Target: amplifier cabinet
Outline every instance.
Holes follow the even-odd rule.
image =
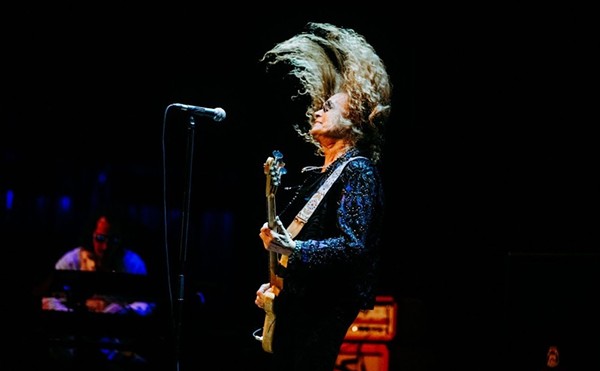
[[[382,343],[371,343],[349,342],[344,342],[342,345],[336,361],[334,371],[387,371],[389,367],[389,351],[386,344]]]
[[[345,341],[373,341],[375,342],[390,341],[394,338],[396,333],[397,311],[397,304],[392,296],[377,296],[374,308],[368,311],[360,312],[356,319],[349,328],[345,337]]]

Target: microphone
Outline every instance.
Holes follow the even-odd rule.
[[[206,116],[212,118],[214,121],[219,122],[226,118],[226,112],[222,108],[218,107],[213,109],[211,108],[207,108],[196,106],[182,104],[178,103],[175,103],[171,105],[184,111],[188,111],[194,114],[201,116]]]

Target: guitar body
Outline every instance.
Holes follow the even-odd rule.
[[[273,353],[272,342],[273,344],[273,334],[275,326],[275,314],[273,310],[273,307],[275,296],[274,292],[267,292],[265,298],[264,307],[265,313],[261,343],[264,351],[269,353]]]
[[[269,280],[271,287],[265,295],[265,302],[263,307],[265,311],[265,316],[261,340],[263,350],[269,353],[273,353],[272,345],[273,341],[273,334],[275,327],[276,317],[273,308],[274,300],[283,287],[283,279],[276,275],[276,268],[280,259],[280,255],[274,252],[269,252]],[[264,165],[264,171],[266,175],[267,222],[271,229],[275,229],[277,225],[276,222],[276,213],[275,194],[280,182],[281,175],[285,174],[284,164],[281,160],[283,156],[279,151],[273,151],[273,157],[269,157]]]

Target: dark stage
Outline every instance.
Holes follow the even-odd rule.
[[[405,8],[396,13],[382,7],[338,14],[323,4],[309,12],[279,15],[275,12],[234,20],[230,10],[191,15],[184,9],[159,12],[153,17],[141,17],[138,12],[71,17],[22,12],[20,28],[3,32],[1,169],[0,188],[5,260],[4,284],[9,310],[4,322],[19,325],[5,340],[15,347],[6,357],[19,364],[39,366],[45,362],[49,322],[39,311],[36,293],[60,255],[86,238],[88,221],[98,209],[109,205],[125,212],[129,221],[124,240],[148,261],[161,316],[142,328],[155,360],[153,369],[186,371],[208,368],[221,370],[266,369],[266,356],[251,333],[262,325],[263,315],[254,304],[255,289],[268,278],[267,256],[257,235],[266,217],[263,163],[275,148],[283,152],[287,170],[283,184],[293,186],[302,167],[319,163],[311,147],[297,137],[291,126],[304,120],[304,101],[289,99],[295,89],[291,79],[267,71],[258,60],[268,48],[302,30],[307,21],[323,21],[354,28],[371,42],[388,67],[394,87],[392,113],[382,167],[386,191],[387,215],[379,293],[394,297],[398,304],[397,336],[389,343],[389,370],[542,370],[550,342],[563,346],[563,370],[600,363],[588,354],[600,346],[598,340],[574,341],[573,331],[596,338],[600,325],[589,307],[597,275],[598,234],[595,219],[598,184],[595,176],[593,121],[588,114],[590,106],[591,46],[586,42],[591,28],[584,11],[569,9],[489,9],[473,18],[459,9],[426,11]],[[178,284],[165,278],[184,271],[185,294],[180,316],[183,332],[179,342],[172,338],[173,311],[167,299]],[[167,108],[172,102],[226,110],[222,123],[198,116],[191,127],[189,113]],[[277,201],[283,205],[290,195],[282,188]],[[192,169],[189,194],[185,177]]]

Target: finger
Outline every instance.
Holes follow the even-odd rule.
[[[278,216],[276,219],[276,222],[278,226],[283,228],[283,224],[281,220],[280,220]]]
[[[258,295],[255,299],[255,303],[257,306],[262,308],[264,304],[264,300],[259,296]]]

